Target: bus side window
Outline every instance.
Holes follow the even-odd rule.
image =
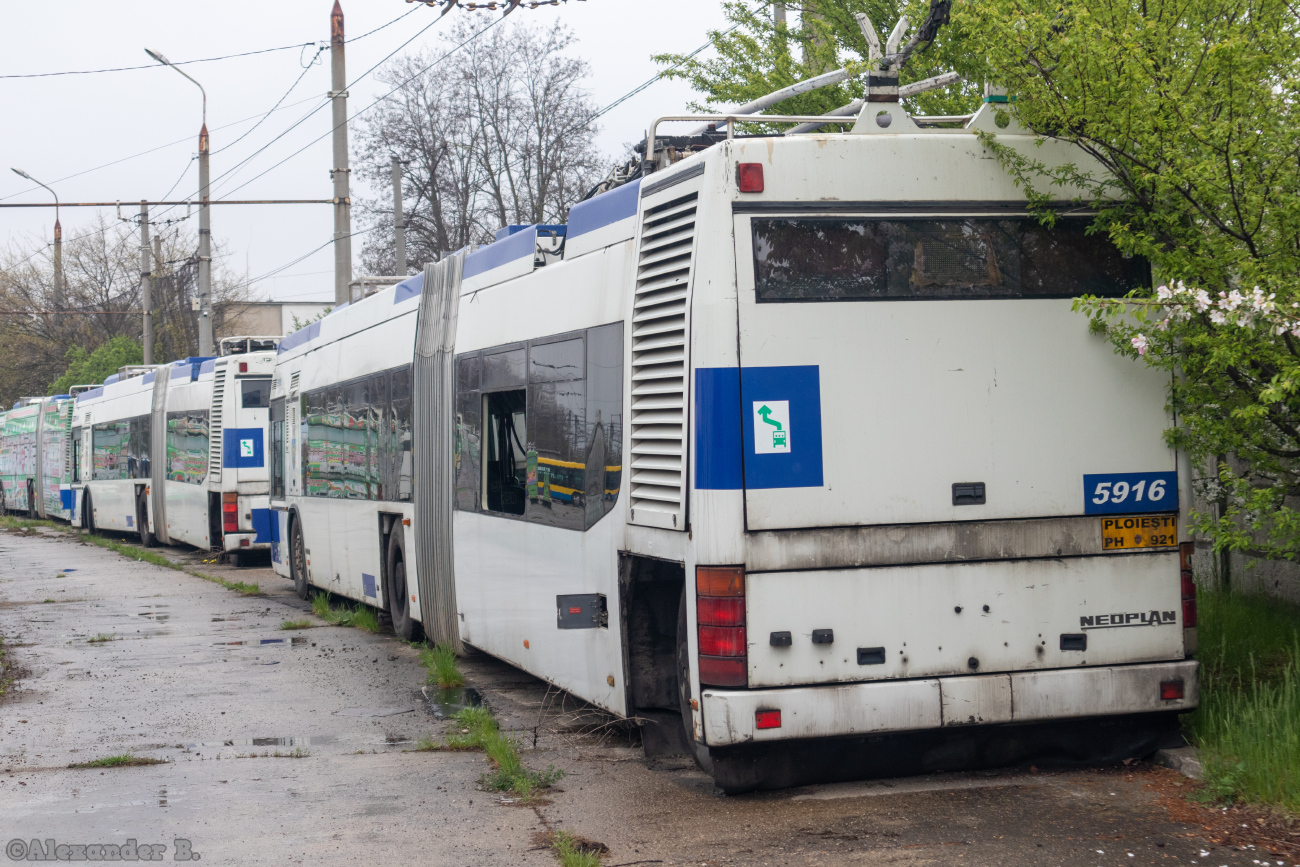
[[[283,498],[285,494],[285,413],[286,403],[285,398],[276,398],[271,402],[270,411],[271,440],[270,447],[271,473],[271,497],[276,498]]]
[[[484,466],[484,508],[488,511],[506,514],[521,515],[525,513],[528,467],[527,432],[525,411],[526,399],[524,389],[490,393],[484,396],[485,443]]]
[[[392,370],[391,385],[392,428],[390,471],[396,480],[395,490],[387,499],[409,503],[412,498],[412,401],[411,368],[406,366]]]
[[[72,483],[80,483],[82,479],[81,463],[82,449],[82,430],[79,426],[72,429]]]
[[[586,494],[585,457],[587,450],[587,433],[585,421],[585,350],[582,336],[548,343],[533,343],[529,350],[528,427],[526,480],[529,522],[580,530],[585,528],[585,506]]]
[[[623,326],[621,322],[590,329],[587,333],[586,398],[587,451],[585,462],[586,484],[586,502],[585,527],[589,528],[614,508],[620,491],[622,471],[623,397]]]
[[[463,511],[478,511],[480,506],[480,466],[482,434],[481,421],[482,401],[480,387],[481,359],[476,355],[460,356],[456,362],[456,415],[454,467],[456,509]]]

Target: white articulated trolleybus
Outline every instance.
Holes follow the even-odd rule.
[[[982,131],[1053,166],[1084,156],[995,121],[996,104],[943,125],[907,115],[896,102],[871,102],[847,132],[657,140],[652,127],[645,168],[657,170],[573,206],[567,227],[526,227],[335,312],[281,342],[272,395],[273,565],[306,595],[313,585],[389,611],[399,634],[481,649],[613,713],[644,721],[647,747],[680,737],[730,791],[915,767],[991,764],[1039,753],[1078,758],[1145,749],[1197,700],[1195,601],[1177,530],[1189,476],[1161,435],[1170,424],[1161,376],[1115,353],[1070,306],[1084,292],[1115,297],[1150,283],[1149,268],[1087,231],[1090,215],[1064,206],[1051,229],[1029,215],[1023,195],[976,135]]]
[[[50,397],[23,398],[9,411],[0,411],[0,511],[23,513],[31,517],[67,520],[70,516],[71,448],[70,431],[73,401],[67,394]]]
[[[269,413],[270,379],[275,356],[273,338],[232,338],[222,342],[223,355],[216,358],[190,358],[153,368],[131,368],[77,397],[72,423],[76,453],[72,520],[88,528],[139,533],[145,545],[180,543],[224,552],[233,563],[248,551],[268,550],[271,536],[265,442]],[[234,346],[240,354],[224,354]]]

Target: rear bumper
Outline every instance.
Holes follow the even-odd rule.
[[[785,740],[926,730],[967,725],[1033,722],[1153,712],[1190,710],[1198,706],[1198,662],[1184,661],[1118,666],[777,689],[727,691],[707,688],[702,692],[702,712],[705,743],[712,747]],[[760,710],[781,710],[781,728],[757,729],[755,713]],[[1180,679],[1185,683],[1183,700],[1161,700],[1160,683]]]

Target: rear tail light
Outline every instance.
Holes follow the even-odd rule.
[[[1184,681],[1180,679],[1160,683],[1160,698],[1165,701],[1182,700],[1185,694]]]
[[[756,712],[756,729],[772,729],[781,727],[781,710],[760,710]]]
[[[248,362],[239,362],[239,370],[240,374],[248,372]]]
[[[239,532],[238,519],[238,511],[237,492],[225,492],[222,496],[222,521],[224,533],[235,533]]]
[[[699,677],[702,685],[733,687],[747,687],[747,652],[745,622],[745,592],[744,571],[742,567],[697,567],[696,596],[699,651]]]
[[[760,193],[764,191],[764,172],[762,163],[739,163],[737,175],[739,191],[743,193]]]
[[[1197,607],[1197,590],[1192,571],[1192,556],[1194,549],[1194,542],[1184,542],[1179,545],[1180,563],[1181,594],[1183,613],[1183,625],[1185,629],[1197,627],[1198,616]]]

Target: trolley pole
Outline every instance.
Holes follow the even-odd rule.
[[[403,208],[402,181],[402,162],[394,155],[391,169],[394,199],[394,207],[393,214],[395,238],[395,256],[396,262],[395,275],[402,277],[407,276],[408,267],[406,245],[406,227]]]
[[[152,283],[151,250],[149,231],[149,210],[147,202],[142,201],[140,207],[141,242],[140,249],[141,289],[143,364],[150,366],[153,362],[153,348],[154,338],[152,316]]]
[[[209,136],[205,122],[201,130],[199,146],[200,202],[199,217],[199,255],[198,270],[199,292],[199,356],[213,356],[213,330],[211,296],[211,241],[209,187]]]
[[[336,293],[335,304],[340,305],[349,302],[350,284],[352,280],[350,202],[349,193],[349,161],[347,131],[347,100],[345,62],[344,16],[340,4],[336,0],[331,15],[331,51],[332,87],[329,95],[333,108],[333,152],[334,166],[332,172],[335,212],[335,229],[334,234]]]

